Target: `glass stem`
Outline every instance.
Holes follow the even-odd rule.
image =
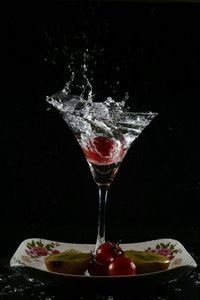
[[[106,185],[98,185],[99,191],[99,210],[98,225],[97,238],[96,245],[96,249],[94,250],[97,250],[98,246],[104,242],[105,242],[105,224],[106,208],[107,196],[108,190],[108,186]]]

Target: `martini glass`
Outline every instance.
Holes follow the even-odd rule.
[[[96,250],[105,240],[105,224],[106,206],[108,191],[109,187],[113,181],[118,171],[119,167],[132,143],[140,134],[156,115],[156,113],[146,112],[137,113],[128,111],[124,106],[126,102],[115,102],[110,96],[105,102],[93,102],[91,97],[87,100],[80,96],[72,95],[65,89],[47,98],[47,101],[55,107],[61,114],[63,118],[74,134],[83,152],[88,163],[94,180],[98,187],[99,197],[99,212],[96,245]]]

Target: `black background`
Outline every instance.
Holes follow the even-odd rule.
[[[155,111],[160,114],[141,135],[129,151],[109,191],[106,232],[108,238],[115,241],[134,242],[165,237],[175,238],[191,248],[199,247],[199,212],[198,205],[200,193],[200,145],[199,141],[200,53],[199,39],[200,25],[200,4],[142,2],[138,3],[130,1],[116,2],[55,1],[31,2],[17,1],[13,4],[5,4],[2,11],[1,60],[1,119],[2,123],[0,139],[1,151],[1,198],[0,221],[1,251],[3,255],[12,254],[21,241],[30,237],[36,237],[69,242],[94,243],[96,238],[98,206],[98,192],[82,153],[73,136],[62,119],[54,109],[49,109],[46,96],[59,91],[70,77],[68,65],[73,64],[77,72],[82,64],[83,54],[87,48],[90,56],[88,63],[88,72],[97,100],[105,100],[108,95],[120,100],[128,90],[130,98],[128,103],[132,110]]]

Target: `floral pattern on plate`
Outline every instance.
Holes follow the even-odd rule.
[[[48,243],[43,242],[40,238],[40,240],[33,240],[29,242],[27,242],[26,247],[27,247],[26,251],[27,255],[31,258],[36,259],[42,256],[46,256],[59,253],[60,251],[55,248],[61,245],[57,242],[46,242]]]
[[[170,260],[174,259],[176,255],[177,254],[182,252],[181,248],[176,248],[178,244],[169,242],[167,243],[161,243],[163,242],[156,244],[155,248],[148,247],[145,251],[150,252],[157,253],[166,256]]]

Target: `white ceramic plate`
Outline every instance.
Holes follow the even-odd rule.
[[[160,239],[149,241],[136,243],[122,244],[120,245],[124,251],[132,249],[137,250],[158,252],[167,256],[170,258],[170,264],[167,270],[145,274],[141,274],[130,276],[102,276],[76,275],[64,274],[49,272],[45,266],[44,259],[47,255],[71,249],[78,250],[82,252],[90,252],[94,250],[95,245],[91,244],[76,244],[59,242],[36,238],[32,238],[23,241],[18,248],[11,259],[10,264],[11,267],[24,267],[23,269],[30,274],[35,276],[39,279],[45,280],[47,283],[51,282],[56,284],[65,286],[68,281],[79,280],[79,282],[83,281],[84,283],[89,282],[99,282],[103,282],[110,286],[111,281],[116,283],[121,282],[131,283],[132,287],[135,283],[137,286],[151,286],[164,284],[176,280],[184,274],[193,270],[197,265],[195,261],[179,241],[172,239]]]

